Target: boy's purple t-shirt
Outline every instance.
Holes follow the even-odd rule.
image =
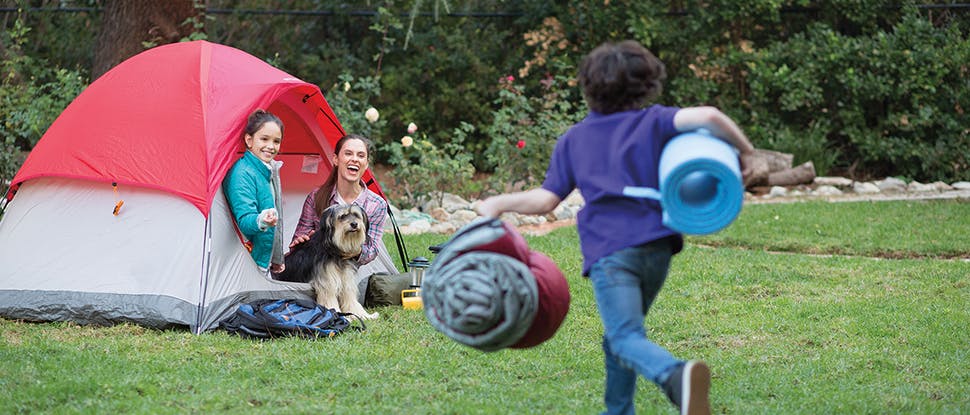
[[[673,118],[679,108],[654,105],[645,109],[606,114],[591,112],[558,139],[542,187],[563,199],[575,188],[579,189],[585,201],[585,205],[576,216],[583,257],[583,275],[587,275],[592,264],[599,259],[624,248],[637,246],[669,236],[675,236],[674,254],[682,248],[682,235],[662,225],[662,211],[659,201],[629,197],[621,194],[625,186],[643,186],[659,189],[658,166],[661,152],[666,143],[679,133],[674,127]]]

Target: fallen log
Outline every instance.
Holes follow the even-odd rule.
[[[759,149],[755,149],[755,157],[762,158],[764,159],[767,165],[769,173],[787,170],[793,168],[793,163],[794,155],[771,150]]]
[[[768,175],[768,186],[787,186],[812,183],[816,176],[816,174],[813,163],[809,161],[793,168],[773,172]]]

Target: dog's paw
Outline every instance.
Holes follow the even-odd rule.
[[[374,320],[379,318],[379,313],[376,312],[372,313],[368,313],[364,312],[360,317],[365,320]]]

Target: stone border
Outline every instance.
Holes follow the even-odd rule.
[[[925,184],[914,181],[908,183],[896,178],[867,182],[859,182],[840,177],[817,177],[813,184],[785,187],[775,186],[768,189],[755,189],[758,193],[745,192],[745,204],[789,203],[815,200],[829,202],[916,200],[970,199],[970,182],[957,182],[950,184],[939,182]],[[399,210],[391,206],[403,234],[418,234],[422,233],[451,234],[479,216],[474,209],[479,201],[470,202],[454,194],[443,194],[441,203],[429,202],[418,209]],[[507,213],[502,215],[501,219],[516,227],[524,234],[540,235],[559,227],[574,224],[576,214],[585,203],[578,191],[574,191],[552,213],[542,216]],[[390,220],[385,231],[392,232]]]

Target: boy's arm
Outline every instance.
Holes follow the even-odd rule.
[[[754,162],[754,147],[743,132],[732,119],[715,107],[705,106],[701,107],[689,107],[678,110],[673,119],[674,126],[678,131],[683,132],[704,128],[710,131],[713,135],[726,141],[738,149],[743,178],[746,184],[752,178]]]
[[[743,154],[751,152],[755,149],[745,135],[732,119],[715,107],[704,106],[706,107],[689,107],[678,110],[673,119],[674,126],[678,131],[683,132],[704,128],[708,130],[715,136],[721,138],[735,146]]]
[[[497,217],[506,212],[515,212],[523,214],[544,214],[549,212],[557,207],[561,200],[557,195],[543,188],[537,188],[526,191],[499,195],[488,198],[480,203],[476,209],[480,215],[488,217]]]

